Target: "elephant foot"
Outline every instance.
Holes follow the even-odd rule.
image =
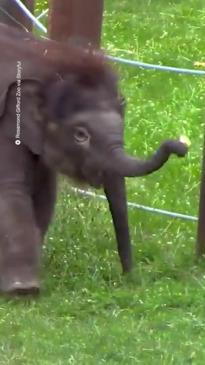
[[[0,291],[1,293],[13,296],[19,296],[34,295],[38,295],[40,291],[40,284],[38,278],[24,279],[17,277],[17,276],[9,279],[4,278],[0,280]]]
[[[38,281],[28,281],[24,282],[16,280],[14,281],[6,284],[8,285],[6,286],[1,287],[1,291],[6,294],[14,296],[18,295],[19,296],[34,295],[38,295],[40,291],[40,286]]]

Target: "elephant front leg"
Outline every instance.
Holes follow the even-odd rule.
[[[39,290],[39,272],[41,249],[41,236],[38,228],[35,222],[35,218],[33,212],[32,202],[30,196],[22,190],[8,187],[1,190],[0,197],[0,281],[0,291],[4,293],[13,294],[36,294]]]

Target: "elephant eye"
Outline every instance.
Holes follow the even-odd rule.
[[[74,135],[75,141],[79,144],[84,143],[88,141],[89,141],[90,136],[86,129],[82,127],[78,127],[75,131]]]

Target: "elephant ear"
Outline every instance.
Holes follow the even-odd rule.
[[[18,140],[33,153],[39,155],[42,153],[43,145],[43,128],[44,130],[42,103],[43,105],[42,87],[40,82],[36,80],[23,80],[19,87],[16,82],[11,83],[7,88],[0,96],[0,129],[8,138],[13,140],[17,145],[16,140]]]

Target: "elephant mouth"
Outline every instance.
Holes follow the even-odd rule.
[[[56,165],[56,170],[57,170],[62,174],[70,178],[75,183],[83,186],[85,185],[89,185],[94,188],[98,189],[102,187],[103,183],[103,171],[99,169],[88,167],[80,168],[80,166],[76,166],[71,164],[68,164],[68,160],[63,163],[58,163],[58,165]]]
[[[98,189],[102,187],[103,183],[103,171],[99,170],[95,171],[94,170],[92,171],[86,171],[85,175],[84,173],[85,180],[90,186]]]

